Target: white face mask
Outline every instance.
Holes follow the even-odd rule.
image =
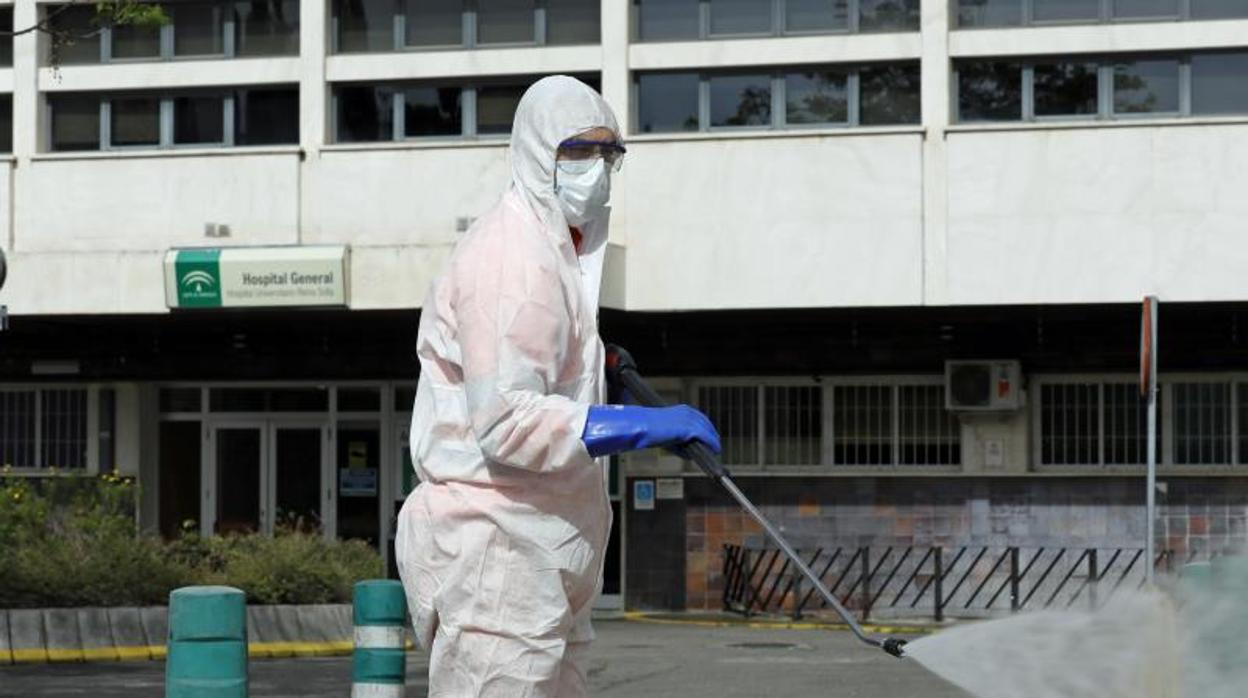
[[[610,175],[604,159],[600,157],[587,160],[562,160],[556,162],[555,191],[561,208],[569,224],[578,227],[601,216],[610,198]]]

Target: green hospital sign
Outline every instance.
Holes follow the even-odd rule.
[[[349,266],[349,252],[345,246],[285,246],[275,247],[175,249],[168,252],[164,260],[165,272],[166,304],[172,308],[262,307],[299,306],[345,306],[347,302],[347,277]]]

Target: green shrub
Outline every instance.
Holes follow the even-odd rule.
[[[46,478],[39,481],[0,476],[0,608],[145,605],[164,604],[171,589],[192,584],[224,584],[244,589],[251,603],[311,603],[350,602],[354,582],[383,575],[382,560],[372,548],[360,541],[325,540],[319,532],[284,525],[273,538],[254,534],[204,538],[190,531],[171,542],[136,533],[134,514],[136,488],[133,481],[111,474],[93,478]]]

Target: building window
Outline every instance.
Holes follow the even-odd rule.
[[[154,97],[128,97],[107,100],[105,104],[109,112],[109,126],[108,145],[112,147],[159,146],[161,142],[161,100]]]
[[[1193,114],[1208,115],[1248,113],[1248,52],[1236,53],[1210,53],[1193,55],[1190,62],[1191,84],[1191,110]]]
[[[760,463],[759,444],[759,405],[758,386],[704,386],[698,390],[698,404],[720,433],[722,450],[720,459],[728,465],[756,465]]]
[[[900,385],[898,389],[899,418],[898,431],[900,465],[960,465],[962,460],[960,425],[956,416],[945,409],[945,393],[943,385]]]
[[[702,385],[697,390],[697,403],[719,430],[724,451],[723,458],[726,465],[799,466],[822,465],[849,466],[955,466],[961,463],[960,427],[955,416],[944,408],[944,387],[938,382],[898,382],[810,385]]]
[[[50,116],[49,149],[54,152],[140,148],[208,147],[298,144],[299,119],[297,87],[238,88],[227,92],[208,90],[170,94],[99,95],[95,94],[53,94],[48,97]]]
[[[1088,58],[1034,59],[1023,62],[1007,61],[960,61],[956,66],[958,122],[966,123],[978,121],[1025,121],[1055,119],[1099,119],[1145,117],[1185,117],[1195,115],[1248,114],[1248,51],[1230,52],[1203,52],[1177,56],[1141,56],[1100,60]]]
[[[546,0],[545,7],[546,34],[545,39],[546,43],[554,45],[591,44],[600,42],[600,19],[601,3],[595,0]]]
[[[105,29],[111,40],[106,41],[105,45],[109,50],[108,58],[115,60],[135,60],[159,58],[162,54],[161,35],[164,27],[128,25],[122,25]]]
[[[408,88],[403,91],[404,125],[405,135],[409,137],[440,136],[456,136],[462,134],[462,91],[457,87],[420,86]]]
[[[1173,462],[1177,465],[1223,465],[1231,463],[1231,386],[1229,382],[1179,382],[1171,385],[1174,429]]]
[[[635,0],[635,12],[637,19],[637,37],[639,41],[658,41],[700,38],[701,33],[700,4],[698,0]]]
[[[405,5],[406,33],[406,45],[413,47],[461,47],[464,43],[463,0],[406,0]]]
[[[476,83],[466,85],[449,83],[410,83],[371,85],[341,84],[334,87],[335,141],[341,143],[375,142],[427,138],[458,138],[509,134],[520,97],[537,76],[513,80]],[[583,75],[577,77],[596,90],[599,82],[596,76]]]
[[[54,389],[0,390],[0,465],[23,468],[85,469],[88,463],[88,391],[84,388],[60,388]]]
[[[739,71],[642,73],[635,76],[637,131],[644,133],[654,133],[744,128],[767,129],[820,126],[901,125],[919,123],[919,73],[917,63],[860,67],[840,66],[814,66],[767,73]]]
[[[178,97],[173,100],[174,119],[174,143],[180,145],[220,145],[224,143],[224,121],[222,117],[224,106],[224,98],[220,96],[208,95],[204,96],[186,96]]]
[[[766,127],[771,125],[771,76],[765,74],[746,74],[712,75],[708,80],[710,95],[710,125],[713,128],[743,126],[748,127]]]
[[[299,48],[299,0],[258,0],[225,2],[217,0],[167,3],[163,5],[171,22],[161,27],[97,26],[94,3],[45,6],[44,15],[49,25],[58,30],[68,31],[74,38],[68,45],[59,47],[57,56],[47,56],[50,63],[54,58],[63,64],[98,63],[112,61],[161,60],[190,57],[297,56]]]
[[[49,63],[54,61],[65,64],[97,63],[101,61],[101,29],[95,22],[96,10],[92,4],[47,6],[45,10],[48,23],[53,30],[66,33],[74,38],[56,49],[56,56],[49,55]]]
[[[1119,62],[1113,66],[1113,114],[1149,114],[1154,113],[1175,114],[1179,112],[1179,61],[1171,59]]]
[[[1039,466],[1139,466],[1147,463],[1147,402],[1140,396],[1138,382],[1129,378],[1095,381],[1040,378],[1036,432],[1038,447],[1036,456]],[[1248,417],[1238,407],[1248,407],[1248,383],[1234,383],[1229,380],[1181,380],[1162,384],[1157,409],[1157,463],[1179,466],[1200,465],[1223,466],[1236,462],[1248,463],[1247,440],[1237,445],[1233,425],[1248,426]],[[1232,451],[1239,445],[1238,456]]]
[[[960,429],[956,416],[945,409],[944,385],[935,384],[861,384],[832,386],[832,461],[834,465],[851,466],[952,466],[961,464],[961,448]]]
[[[0,95],[0,153],[12,153],[12,148],[13,129],[12,112],[12,94]]]
[[[1092,62],[1065,62],[1037,63],[1032,67],[1032,80],[1034,112],[1036,117],[1082,117],[1095,116],[1098,112],[1098,100],[1097,65]]]
[[[235,54],[241,56],[293,56],[299,53],[300,6],[298,0],[251,0],[232,3]]]
[[[259,87],[234,90],[232,109],[234,117],[233,144],[237,146],[292,145],[299,143],[299,92],[297,86],[285,87]]]
[[[517,45],[557,45],[598,43],[600,39],[600,0],[399,0],[334,0],[333,7],[335,51],[340,53],[393,51],[408,49],[453,49]]]
[[[536,0],[477,0],[477,39],[479,44],[513,44],[534,43],[536,39]]]
[[[97,150],[101,148],[100,112],[101,108],[101,99],[96,95],[59,94],[48,97],[51,126],[50,131],[50,149],[57,152]]]
[[[959,28],[979,28],[1055,24],[1084,24],[1121,21],[1160,21],[1241,18],[1248,17],[1248,3],[1237,0],[956,0],[956,23]]]
[[[792,35],[821,33],[918,31],[919,25],[919,0],[700,0],[634,0],[637,40],[642,42]]]
[[[965,122],[1015,120],[1021,119],[1022,109],[1021,83],[1022,73],[1020,64],[1002,62],[965,63],[957,72],[959,102],[958,107],[961,120]]]
[[[223,4],[205,2],[169,3],[167,9],[172,23],[173,45],[174,56],[212,56],[224,54],[224,28],[227,9]]]
[[[13,36],[0,36],[0,67],[12,67],[13,63]],[[0,8],[0,31],[13,32],[13,10],[11,6],[6,8]]]
[[[920,123],[921,110],[920,93],[920,71],[918,63],[898,63],[864,67],[859,74],[860,92],[859,123],[863,125],[876,126],[914,124]]]

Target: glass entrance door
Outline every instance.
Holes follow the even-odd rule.
[[[323,461],[324,427],[313,425],[286,425],[278,423],[270,425],[272,491],[274,496],[273,509],[274,515],[270,530],[287,528],[310,532],[323,529]]]
[[[210,461],[204,470],[205,500],[203,530],[219,534],[254,532],[272,533],[278,527],[296,528],[305,532],[324,528],[324,513],[332,494],[323,485],[328,462],[325,458],[326,425],[322,422],[258,420],[254,422],[218,424],[211,427],[209,449]]]
[[[264,444],[266,434],[263,425],[231,426],[214,427],[211,440],[212,466],[206,470],[209,506],[205,507],[208,518],[203,528],[216,534],[241,533],[261,530],[266,513],[261,505],[264,498],[264,479],[262,475],[265,451]]]

